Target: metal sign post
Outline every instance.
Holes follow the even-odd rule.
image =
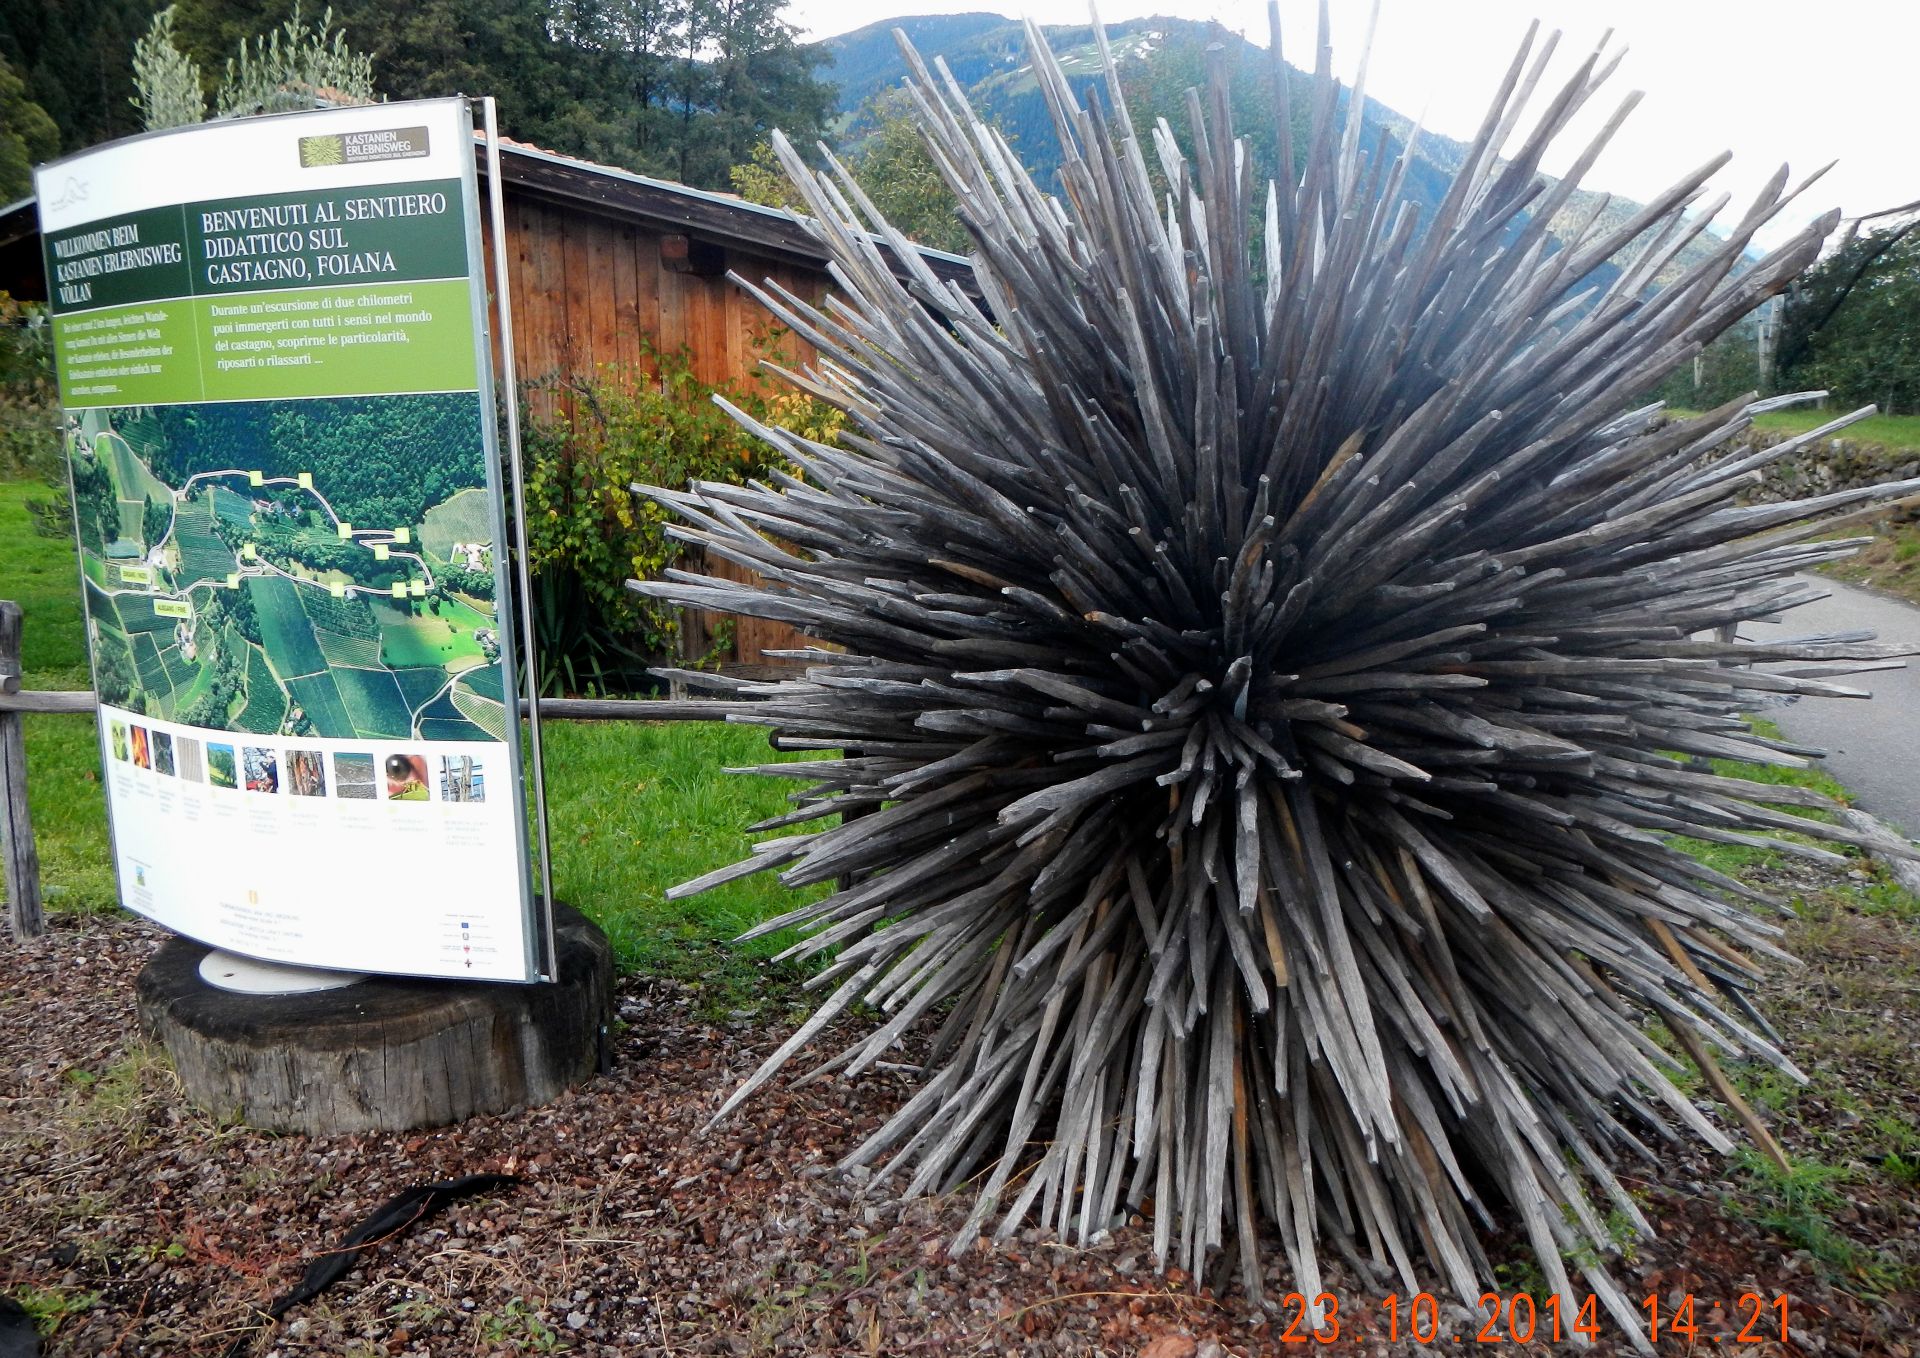
[[[520,687],[526,701],[540,892],[545,905],[547,980],[557,979],[552,970],[557,956],[554,933],[550,838],[546,802],[538,675],[525,500],[525,476],[519,414],[519,391],[514,341],[496,101],[488,95],[474,101],[480,106],[485,136],[490,233],[493,247],[494,311],[499,342],[500,386],[506,433],[506,463],[511,473],[515,572],[519,601],[519,622],[524,661]]]

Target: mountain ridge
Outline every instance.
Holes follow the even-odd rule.
[[[903,82],[908,68],[892,34],[900,28],[927,62],[944,61],[978,113],[1008,136],[1022,160],[1044,186],[1053,187],[1061,154],[1032,69],[1024,25],[993,12],[973,11],[955,14],[907,15],[877,21],[820,43],[832,56],[840,92],[835,130],[842,149],[854,150],[873,122],[875,101]],[[1179,136],[1186,121],[1178,99],[1187,86],[1203,82],[1207,48],[1218,43],[1231,74],[1235,102],[1257,117],[1237,118],[1238,130],[1252,142],[1260,178],[1275,177],[1272,140],[1270,60],[1265,48],[1215,23],[1157,14],[1104,25],[1136,124],[1164,115]],[[1437,206],[1469,149],[1462,141],[1422,127],[1402,195],[1427,213]],[[1081,95],[1102,82],[1098,50],[1091,24],[1040,26],[1076,93]],[[1598,212],[1601,230],[1625,222],[1644,205],[1629,197],[1581,187],[1556,216],[1549,230],[1562,239]],[[1362,106],[1365,144],[1384,146],[1389,158],[1399,157],[1415,127],[1410,118],[1369,95]],[[1303,138],[1311,75],[1288,63],[1297,145]],[[1708,231],[1689,245],[1671,267],[1686,267],[1717,247],[1720,238]],[[1351,89],[1341,86],[1342,108],[1351,101]]]

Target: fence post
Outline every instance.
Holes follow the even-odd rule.
[[[20,712],[0,710],[0,861],[3,865],[12,937],[18,942],[44,933],[38,857],[29,816],[22,718]],[[21,676],[21,637],[23,614],[17,603],[0,600],[0,693],[19,692]]]

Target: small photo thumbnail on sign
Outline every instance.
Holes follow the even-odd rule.
[[[417,754],[393,753],[383,761],[388,800],[413,801],[429,801],[431,797],[428,781],[428,770],[425,757]]]
[[[251,792],[278,793],[280,776],[278,756],[276,750],[260,747],[244,747],[242,756],[247,790]]]
[[[209,780],[212,786],[233,789],[238,788],[238,770],[234,745],[220,743],[209,743],[206,748]]]
[[[110,723],[109,732],[111,750],[114,760],[125,761],[129,758],[129,749],[127,728],[124,722],[115,720]]]
[[[322,797],[326,795],[326,782],[324,752],[316,750],[290,750],[287,755],[287,776],[290,793],[297,796]]]
[[[441,757],[441,800],[446,802],[479,803],[486,801],[484,772],[480,762],[469,755]]]
[[[151,737],[151,748],[152,768],[157,773],[169,776],[176,775],[176,761],[173,735],[155,730]]]
[[[183,781],[202,782],[206,780],[203,742],[196,738],[181,736],[175,742],[178,775]]]
[[[375,758],[371,753],[335,753],[333,761],[337,797],[346,799],[373,800],[378,797]]]
[[[151,759],[148,729],[137,725],[130,729],[131,758],[134,765],[139,768],[151,769]]]

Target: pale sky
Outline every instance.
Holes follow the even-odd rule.
[[[1831,160],[1839,162],[1761,235],[1762,244],[1776,243],[1830,207],[1854,216],[1920,199],[1920,116],[1916,116],[1914,65],[1920,54],[1920,4],[1897,0],[1380,0],[1379,27],[1368,70],[1368,93],[1432,130],[1463,140],[1472,135],[1530,20],[1563,34],[1554,69],[1566,74],[1613,29],[1612,46],[1627,49],[1623,64],[1586,110],[1591,130],[1633,89],[1646,95],[1584,183],[1645,201],[1723,149],[1735,155],[1713,184],[1733,197],[1725,216],[1740,213],[1783,161],[1795,182]],[[1008,4],[898,0],[795,0],[786,13],[811,38],[822,38],[903,14],[992,10],[1049,24],[1086,22],[1084,0],[1013,0]],[[1108,22],[1161,13],[1221,22],[1265,44],[1266,0],[1105,0],[1100,13]],[[1351,81],[1364,38],[1371,0],[1330,0],[1336,75]],[[1316,0],[1282,0],[1283,37],[1290,62],[1312,67]],[[1545,169],[1563,170],[1585,138],[1570,134]]]

